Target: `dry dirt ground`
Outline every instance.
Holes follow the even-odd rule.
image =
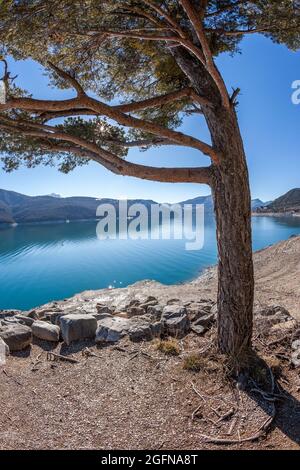
[[[229,380],[221,357],[216,354],[214,342],[215,334],[213,329],[202,337],[191,334],[179,342],[179,356],[168,356],[158,350],[155,341],[144,343],[132,343],[126,339],[117,345],[99,348],[88,342],[77,343],[67,348],[64,344],[58,344],[53,351],[79,362],[53,361],[47,355],[50,345],[37,340],[30,350],[10,356],[5,366],[0,369],[0,449],[225,449],[300,449],[300,371],[291,367],[289,359],[291,340],[300,337],[300,324],[288,321],[284,328],[266,328],[260,324],[255,326],[254,340],[255,350],[264,363],[258,361],[253,369],[251,387],[244,390],[242,377],[238,386]],[[300,320],[300,262],[300,237],[296,237],[255,254],[256,288],[256,305],[281,305],[287,308],[294,317]],[[215,297],[216,285],[215,269],[210,269],[200,278],[188,284],[168,287],[151,282],[143,282],[125,289],[109,291],[86,292],[66,301],[64,305],[92,304],[97,301],[112,300],[121,304],[125,298],[153,295],[163,300],[174,298],[185,300]],[[187,358],[195,361],[195,353],[199,372],[186,370]]]

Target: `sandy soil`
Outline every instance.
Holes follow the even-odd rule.
[[[274,395],[263,398],[260,392],[243,391],[227,380],[222,360],[214,350],[214,330],[201,337],[190,334],[179,343],[180,352],[179,356],[167,356],[157,350],[155,342],[133,344],[125,339],[117,346],[109,346],[101,349],[88,342],[78,343],[68,348],[62,343],[53,350],[79,362],[73,364],[63,361],[51,361],[47,354],[49,343],[35,342],[30,350],[9,357],[5,366],[0,369],[0,449],[195,449],[221,447],[208,442],[206,436],[231,439],[235,442],[220,448],[257,449],[300,449],[300,386],[299,369],[293,370],[289,364],[290,340],[300,337],[299,325],[289,321],[284,329],[261,329],[259,324],[255,330],[255,349],[277,375],[279,385],[276,390],[276,415],[266,434],[254,442],[242,441],[254,435],[273,414]],[[300,280],[300,237],[296,237],[255,254],[256,290],[256,306],[281,304],[299,319]],[[207,271],[204,276],[188,284],[168,287],[152,282],[142,282],[124,289],[83,293],[62,303],[65,307],[84,305],[86,310],[93,309],[97,301],[108,301],[120,306],[130,298],[154,295],[163,300],[178,298],[182,301],[203,298],[214,298],[216,294],[216,273],[214,268]],[[184,369],[186,358],[200,351],[202,360],[200,371],[194,372]],[[257,378],[254,388],[270,390],[269,376]],[[87,347],[92,356],[83,355],[82,351]]]

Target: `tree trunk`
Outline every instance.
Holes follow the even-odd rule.
[[[240,358],[243,352],[251,347],[253,312],[254,280],[253,271],[251,229],[251,201],[248,172],[243,144],[235,111],[234,106],[226,110],[222,105],[219,92],[213,79],[204,67],[181,48],[173,48],[172,53],[179,67],[189,79],[191,84],[199,95],[208,99],[214,105],[211,107],[203,105],[202,109],[211,135],[213,147],[220,155],[220,161],[213,165],[213,178],[212,189],[214,200],[217,228],[217,238],[219,262],[218,271],[218,342],[220,351],[231,357]]]
[[[212,189],[213,193],[217,228],[217,240],[219,261],[218,268],[218,344],[221,352],[237,359],[247,350],[251,347],[253,312],[254,280],[253,271],[251,229],[251,201],[248,172],[243,145],[234,109],[225,111],[222,107],[218,115],[212,115],[208,117],[214,145],[221,151],[221,157],[219,165],[214,165],[214,173]]]

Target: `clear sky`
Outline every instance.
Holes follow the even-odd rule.
[[[293,82],[300,79],[300,52],[291,52],[284,46],[276,45],[266,38],[256,35],[244,39],[241,47],[242,53],[234,56],[224,55],[217,59],[218,65],[225,78],[228,87],[240,87],[242,91],[239,100],[238,113],[246,150],[250,174],[252,198],[258,197],[265,201],[279,196],[295,187],[300,187],[300,172],[299,149],[300,106],[293,105],[291,99]],[[117,198],[122,197],[152,199],[159,201],[172,202],[209,194],[209,188],[203,185],[191,184],[166,184],[139,180],[135,178],[114,175],[96,163],[92,163],[87,166],[79,168],[67,175],[62,174],[53,168],[21,169],[9,175],[0,170],[0,188],[11,190],[30,195],[56,193],[66,196],[74,195]],[[200,166],[210,163],[195,150],[172,147],[152,149],[146,153],[131,149],[128,159],[143,164],[158,166]],[[35,98],[61,98],[73,96],[72,91],[62,91],[50,89],[40,66],[31,61],[15,62],[10,61],[10,68],[13,75],[18,74],[16,83],[32,92]],[[209,142],[208,132],[201,116],[187,117],[182,127],[183,131]]]

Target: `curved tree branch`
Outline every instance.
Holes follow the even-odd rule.
[[[55,129],[51,126],[44,126],[40,124],[26,122],[27,128],[23,122],[17,124],[12,121],[8,124],[9,119],[5,119],[6,123],[0,123],[0,127],[9,132],[16,132],[26,136],[36,137],[44,139],[42,145],[53,152],[57,151],[73,153],[83,158],[89,158],[99,163],[114,173],[126,176],[136,177],[153,181],[168,182],[180,182],[185,183],[189,182],[209,184],[211,183],[212,172],[211,167],[181,168],[165,168],[153,167],[132,163],[124,160],[112,153],[92,143],[78,137],[69,135],[62,132],[46,132]],[[68,142],[74,144],[67,147],[60,144],[49,145],[49,140]]]
[[[204,154],[209,156],[213,161],[218,162],[218,156],[216,151],[209,145],[191,136],[164,127],[157,124],[140,119],[126,114],[109,105],[87,96],[83,96],[68,100],[57,101],[47,100],[39,100],[31,98],[12,98],[5,103],[0,105],[0,112],[5,110],[18,109],[27,111],[38,112],[44,111],[48,112],[59,111],[67,111],[86,108],[92,111],[96,114],[103,115],[113,120],[123,126],[139,129],[165,139],[173,141],[175,143],[200,150]]]
[[[205,59],[205,65],[208,71],[214,80],[219,90],[222,100],[224,107],[230,108],[230,103],[228,93],[224,81],[215,64],[213,58],[204,30],[202,22],[201,17],[192,4],[189,0],[179,0],[193,26],[198,38],[199,42],[200,42]]]

